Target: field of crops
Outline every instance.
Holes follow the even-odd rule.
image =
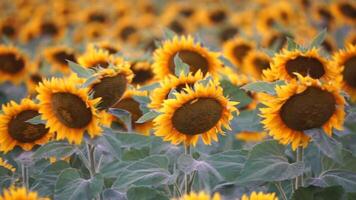
[[[79,0],[0,0],[0,200],[267,200],[356,200],[356,0],[350,0]]]

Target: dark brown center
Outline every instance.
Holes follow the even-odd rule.
[[[220,23],[224,21],[227,17],[225,11],[221,10],[217,10],[217,11],[212,12],[209,17],[212,22],[216,23]]]
[[[324,20],[327,22],[331,21],[333,20],[333,16],[330,12],[330,11],[325,8],[319,8],[318,11],[319,14],[323,19]]]
[[[201,134],[209,130],[215,126],[220,119],[222,115],[223,108],[221,104],[217,100],[210,98],[199,98],[188,102],[184,104],[173,113],[172,119],[173,127],[178,131],[184,134],[189,135],[194,135]]]
[[[126,40],[133,34],[137,32],[137,29],[135,27],[131,26],[126,26],[125,29],[124,27],[120,33],[120,37],[122,40]]]
[[[131,113],[132,121],[133,123],[139,119],[142,115],[143,114],[140,108],[140,104],[132,98],[126,98],[121,100],[116,104],[115,104],[114,108],[122,109],[127,111]]]
[[[118,50],[116,48],[108,46],[106,46],[102,48],[106,50],[110,53],[108,54],[114,54],[118,52]]]
[[[187,18],[188,18],[194,14],[194,10],[191,8],[185,8],[181,10],[180,13],[181,15]]]
[[[38,111],[32,110],[26,110],[21,112],[17,115],[11,119],[8,125],[9,133],[12,138],[20,142],[25,143],[30,143],[35,141],[41,138],[46,134],[48,133],[48,129],[46,129],[44,124],[40,124],[36,125],[26,122],[26,121],[35,117],[39,115]]]
[[[32,82],[37,84],[38,83],[42,81],[42,76],[38,74],[32,74],[30,77],[30,78]]]
[[[41,31],[42,35],[51,36],[53,36],[57,35],[59,31],[57,26],[54,24],[50,22],[45,22],[47,23],[43,23],[41,26]]]
[[[269,69],[270,67],[270,65],[269,60],[261,58],[256,57],[255,59],[254,57],[253,64],[257,70],[261,72],[266,69]]]
[[[291,37],[285,34],[281,33],[282,34],[277,34],[271,37],[268,42],[268,47],[270,47],[270,48],[277,44],[276,49],[278,50],[282,48],[286,45],[287,41],[287,37]]]
[[[96,68],[99,67],[104,68],[108,68],[109,64],[107,61],[98,61],[94,63],[90,66],[88,67],[92,68]]]
[[[56,61],[62,65],[67,66],[68,64],[69,63],[65,60],[69,60],[75,62],[76,59],[74,54],[73,53],[69,53],[64,51],[58,51],[60,52],[56,52],[53,56]]]
[[[221,31],[220,36],[220,40],[223,42],[228,40],[232,38],[237,34],[238,34],[238,30],[239,32],[238,28],[234,27],[227,27]]]
[[[183,26],[179,21],[175,20],[173,20],[169,25],[168,27],[173,31],[178,34],[182,34],[186,31],[185,30]]]
[[[133,81],[132,79],[132,84],[143,84],[152,79],[153,79],[154,75],[152,71],[153,70],[147,69],[138,69],[132,68],[132,70],[134,74]]]
[[[344,66],[343,74],[343,78],[347,84],[348,85],[354,88],[356,88],[356,56],[353,56],[345,61]]]
[[[251,49],[252,48],[248,45],[244,44],[240,44],[236,46],[233,49],[233,54],[238,61],[241,62],[242,62],[245,57],[249,52]]]
[[[176,52],[170,59],[169,63],[169,67],[170,71],[174,74],[175,70],[174,57],[178,54],[182,61],[188,65],[189,65],[190,69],[190,72],[194,73],[198,71],[200,69],[204,75],[208,72],[209,66],[207,59],[200,54],[194,51],[188,50],[183,50]]]
[[[24,59],[12,53],[2,53],[4,54],[0,54],[0,71],[10,74],[15,74],[21,71],[25,67],[25,63]]]
[[[286,62],[285,66],[288,74],[292,77],[296,77],[295,72],[299,73],[303,76],[308,76],[308,74],[311,78],[316,79],[321,78],[325,73],[324,67],[322,63],[316,58],[310,57],[301,56],[297,56],[295,59],[289,60]]]
[[[322,90],[319,88],[313,86],[308,88],[303,92],[299,94],[296,94],[288,99],[281,109],[280,114],[282,121],[290,128],[298,131],[302,131],[315,128],[319,128],[325,124],[328,121],[335,111],[335,99],[333,95],[327,91]]]
[[[356,8],[351,5],[352,4],[346,3],[342,3],[339,7],[339,8],[343,14],[347,17],[354,19],[356,19]]]
[[[57,92],[59,93],[54,93],[52,96],[52,102],[51,102],[54,113],[58,120],[66,126],[72,128],[78,128],[78,129],[86,127],[91,121],[92,119],[92,114],[91,109],[87,107],[86,103],[79,97],[73,94],[69,93],[61,92]]]
[[[93,14],[89,15],[88,22],[94,22],[105,23],[107,20],[106,16],[102,13],[91,13]]]
[[[107,109],[114,105],[116,102],[120,100],[126,90],[127,82],[125,75],[119,74],[113,77],[105,77],[101,79],[99,83],[95,84],[93,87],[94,94],[94,98],[96,98],[101,97],[101,101],[98,107],[99,107],[100,110]]]
[[[6,36],[9,37],[13,37],[15,35],[16,31],[15,27],[14,27],[10,25],[6,25],[1,28],[1,33]]]
[[[323,48],[324,49],[329,53],[331,54],[333,51],[333,47],[329,41],[326,40],[321,44]]]

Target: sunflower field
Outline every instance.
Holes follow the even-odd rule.
[[[356,0],[101,0],[0,0],[0,200],[356,200]]]

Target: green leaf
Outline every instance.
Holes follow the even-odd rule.
[[[311,137],[314,143],[324,155],[330,158],[339,163],[343,163],[342,156],[342,144],[333,138],[328,136],[322,129],[311,129],[304,132]]]
[[[92,199],[96,197],[102,190],[104,185],[104,181],[103,177],[99,174],[95,175],[93,178],[88,180],[81,178],[79,172],[75,169],[70,168],[63,171],[59,176],[56,183],[54,196],[54,200],[60,200],[64,199],[69,200],[88,199]]]
[[[326,37],[327,33],[327,29],[326,28],[324,29],[315,36],[309,46],[309,49],[312,49],[314,47],[318,48],[322,44]]]
[[[149,187],[133,187],[128,190],[127,195],[128,200],[165,200],[169,200],[165,193],[161,192],[156,189]]]
[[[181,171],[186,174],[190,174],[194,171],[196,170],[197,162],[191,155],[182,154],[178,157],[177,164],[177,168]]]
[[[41,115],[38,115],[26,121],[28,123],[36,125],[42,124],[46,124],[46,121],[41,119]]]
[[[164,28],[163,30],[164,34],[163,32],[164,38],[164,40],[172,40],[176,34],[175,32],[168,28]]]
[[[81,86],[84,88],[85,88],[93,84],[98,78],[99,77],[94,75],[90,77],[84,82],[85,83]]]
[[[311,178],[309,181],[310,184],[313,185],[321,187],[340,185],[348,192],[356,192],[356,173],[344,170],[330,170],[323,172],[319,177],[315,178]]]
[[[67,142],[63,141],[53,141],[44,145],[39,148],[34,152],[33,157],[35,159],[47,158],[51,157],[55,157],[58,159],[59,159],[71,156],[74,152],[75,153],[77,149],[76,149],[75,145],[68,144]]]
[[[121,142],[122,146],[122,148],[139,148],[147,146],[149,146],[151,138],[147,136],[139,134],[121,133],[120,133],[116,135],[116,138]]]
[[[158,116],[159,116],[160,113],[153,110],[150,111],[146,113],[137,120],[136,123],[144,123],[152,120]]]
[[[132,118],[131,113],[125,110],[121,109],[113,108],[109,108],[109,113],[110,113],[122,121],[126,126],[129,132],[132,130]]]
[[[76,73],[79,76],[77,77],[84,78],[88,78],[92,76],[92,75],[91,71],[83,67],[76,63],[69,60],[67,60],[68,64],[72,71]]]
[[[292,200],[339,200],[343,199],[344,191],[344,189],[340,186],[333,186],[324,188],[312,186],[308,186],[310,187],[302,187],[295,191],[295,192],[292,197]]]
[[[144,147],[140,149],[133,148],[125,151],[124,152],[122,156],[122,160],[127,161],[133,161],[137,160],[142,159],[149,156],[149,149],[148,147]]]
[[[156,82],[155,83],[148,85],[143,86],[138,89],[138,90],[143,91],[151,91],[156,88],[160,87],[160,83]]]
[[[225,66],[234,68],[235,66],[236,65],[232,64],[232,62],[224,56],[222,54],[219,58],[219,59],[223,64]]]
[[[133,96],[133,99],[141,104],[149,104],[151,100],[150,99],[148,96]]]
[[[189,71],[189,69],[190,69],[188,64],[184,63],[180,57],[179,58],[179,53],[177,53],[174,57],[175,73],[175,74],[178,78],[181,74],[186,75],[188,75]]]
[[[292,38],[288,37],[287,38],[287,49],[291,51],[299,48],[300,47]]]
[[[340,160],[344,160],[343,161],[342,163],[338,163],[326,156],[323,156],[321,159],[322,164],[323,168],[324,171],[329,170],[336,169],[349,171],[354,172],[356,173],[356,157],[354,157],[350,151],[343,149],[342,151],[342,155]]]
[[[283,85],[286,83],[282,80],[277,80],[279,81],[271,82],[272,83],[268,82],[258,81],[251,83],[249,83],[241,87],[242,89],[253,92],[260,92],[267,93],[271,95],[275,95],[275,87],[278,86]]]
[[[153,155],[155,156],[150,156],[132,163],[127,166],[123,166],[123,168],[119,170],[120,174],[119,172],[117,179],[114,183],[112,187],[121,190],[126,189],[133,184],[139,186],[149,186],[153,185],[157,186],[170,184],[172,181],[172,176],[168,170],[168,157],[161,155]]]
[[[111,155],[115,157],[116,159],[120,159],[122,152],[121,142],[116,138],[117,134],[112,132],[111,129],[105,128],[103,134],[104,132],[103,137],[100,138],[102,139],[104,144],[103,147],[106,150],[111,153]]]
[[[232,120],[232,125],[234,128],[234,130],[243,131],[250,131],[259,132],[263,130],[263,128],[261,122],[260,124],[261,118],[257,109],[253,110],[245,110],[241,111],[239,115],[235,117],[233,121]],[[234,122],[235,122],[236,120],[236,126]]]
[[[229,97],[230,100],[239,102],[240,103],[236,106],[239,108],[242,108],[248,105],[252,100],[244,90],[243,90],[239,87],[234,85],[230,82],[226,80],[223,80],[219,83],[221,83],[221,87],[223,88],[224,97],[225,96]]]
[[[304,169],[304,164],[300,162],[290,164],[284,154],[285,148],[283,145],[277,143],[277,141],[269,140],[261,143],[254,146],[248,157],[247,161],[242,169],[241,174],[236,180],[238,184],[244,184],[249,182],[262,181],[268,182],[288,180],[296,177],[302,174]]]
[[[102,195],[104,200],[127,200],[126,195],[123,193],[119,191],[112,189],[106,189],[103,193]]]

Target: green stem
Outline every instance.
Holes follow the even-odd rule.
[[[184,178],[185,186],[185,194],[190,194],[191,190],[190,186],[189,185],[190,178],[190,174],[185,174],[185,180]],[[191,155],[191,150],[190,145],[185,145],[185,154],[187,155]]]
[[[94,177],[96,173],[95,158],[95,146],[90,144],[87,144],[88,156],[89,166],[89,170],[91,178],[93,178]]]
[[[277,188],[281,195],[283,200],[288,200],[285,192],[281,184],[281,182],[276,182],[278,183],[275,183],[276,188]]]
[[[28,168],[29,167],[25,166],[26,165],[22,163],[21,166],[22,171],[22,175],[23,187],[27,188],[28,190],[29,188],[29,181],[28,172]]]
[[[295,182],[295,189],[297,190],[298,188],[303,186],[303,174],[300,174],[302,175],[296,177]],[[296,155],[297,162],[303,162],[303,147],[298,147]]]

